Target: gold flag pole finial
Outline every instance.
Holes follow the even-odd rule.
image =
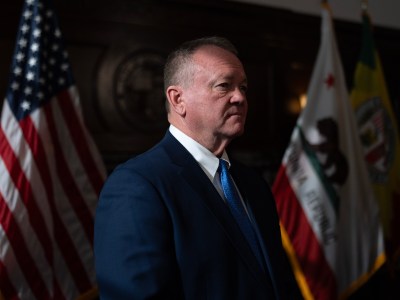
[[[367,13],[368,9],[368,0],[361,0],[361,9],[363,13]]]

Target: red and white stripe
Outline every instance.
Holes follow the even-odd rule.
[[[9,106],[8,101],[4,102],[1,120],[0,139],[0,289],[5,299],[73,299],[95,287],[95,278],[92,248],[94,211],[100,189],[105,178],[105,172],[102,160],[85,127],[79,107],[78,93],[72,86],[69,90],[61,91],[54,99],[19,122],[15,118]]]

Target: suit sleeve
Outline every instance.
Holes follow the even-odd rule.
[[[176,260],[174,252],[172,224],[165,206],[159,194],[152,184],[141,176],[126,168],[120,168],[111,174],[103,188],[96,211],[95,223],[94,246],[96,274],[101,300],[114,299],[179,299],[181,291]]]

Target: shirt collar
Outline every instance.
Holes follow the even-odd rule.
[[[211,181],[213,181],[219,166],[219,158],[217,157],[211,152],[206,148],[185,134],[180,130],[174,126],[170,124],[169,130],[172,135],[184,146],[199,164]],[[221,158],[227,161],[230,167],[230,162],[227,154],[225,149],[221,157]]]

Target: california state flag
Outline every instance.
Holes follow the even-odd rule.
[[[346,87],[344,74],[335,39],[335,35],[329,7],[324,3],[322,13],[321,44],[307,94],[307,105],[299,117],[273,186],[273,190],[280,216],[284,246],[288,254],[298,282],[305,299],[345,299],[364,283],[385,261],[383,234],[380,223],[378,207],[370,184],[354,116]]]

